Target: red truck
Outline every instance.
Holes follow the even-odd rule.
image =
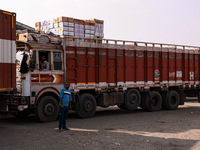
[[[185,96],[199,96],[199,86],[200,62],[199,47],[179,45],[154,43],[99,39],[91,39],[61,38],[33,32],[22,32],[17,35],[16,47],[17,51],[17,61],[18,62],[17,74],[21,76],[17,81],[17,92],[11,96],[10,100],[7,104],[8,111],[15,112],[19,115],[26,115],[30,113],[35,113],[36,117],[42,122],[47,122],[54,121],[58,117],[59,111],[58,103],[59,99],[59,90],[63,88],[66,81],[72,82],[70,88],[72,91],[72,109],[76,111],[81,118],[86,118],[94,116],[97,106],[106,107],[116,105],[120,108],[126,110],[133,111],[140,107],[146,111],[159,111],[161,108],[170,110],[177,109],[179,105],[184,105]],[[39,61],[43,55],[49,63],[49,70],[41,71]],[[8,78],[1,76],[5,82]],[[7,52],[7,49],[2,50]],[[15,88],[15,83],[12,87]]]

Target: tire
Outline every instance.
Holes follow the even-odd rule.
[[[82,118],[88,118],[94,116],[96,111],[96,100],[93,95],[86,93],[84,94],[82,94],[78,100],[79,100],[79,106],[76,105],[76,111],[78,115]]]
[[[127,92],[126,96],[125,103],[124,107],[128,110],[132,111],[137,109],[141,102],[141,96],[139,91],[135,89],[131,89]]]
[[[145,109],[146,111],[150,111],[151,112],[160,110],[162,103],[162,98],[159,92],[155,91],[151,91],[150,93],[145,96],[145,103],[144,101]]]
[[[163,107],[164,109],[173,110],[177,109],[180,103],[180,97],[177,91],[173,90],[169,90],[171,91],[166,92],[163,97]]]
[[[39,101],[37,105],[36,112],[37,117],[36,115],[36,117],[39,121],[44,122],[51,122],[56,120],[59,114],[59,106],[58,102],[54,97],[50,96],[44,96],[46,97],[42,97]]]

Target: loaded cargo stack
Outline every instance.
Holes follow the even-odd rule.
[[[93,38],[94,39],[102,39],[104,36],[104,21],[102,20],[94,19],[84,20],[68,17],[58,17],[58,18],[47,21],[39,22],[38,21],[35,25],[35,30],[47,33],[47,34],[52,33],[55,35],[59,35],[62,37],[80,38],[78,39],[80,40],[86,38],[92,40],[88,40],[86,41],[94,42]]]

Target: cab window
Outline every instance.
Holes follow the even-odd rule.
[[[31,71],[33,71],[36,67],[36,52],[37,51],[33,50],[33,54],[32,52],[30,63],[29,66]]]
[[[62,70],[62,65],[61,52],[53,52],[53,60],[54,70]]]
[[[39,60],[39,69],[40,71],[44,71],[51,70],[51,62],[50,64],[51,60],[50,53],[49,51],[39,51],[38,55],[39,53],[39,58],[38,56]]]

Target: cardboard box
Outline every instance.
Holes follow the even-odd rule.
[[[95,18],[90,18],[92,19],[88,19],[95,22],[95,23],[104,24],[104,20],[100,20]]]
[[[50,29],[51,32],[57,35],[59,34],[58,28],[57,28]]]
[[[78,19],[74,19],[74,23],[77,24],[84,25],[85,23],[85,21],[83,20]]]
[[[41,26],[41,22],[36,22],[35,25],[35,27],[40,27]]]
[[[41,26],[48,26],[49,25],[49,21],[45,20],[46,21],[41,22]]]
[[[35,27],[36,32],[37,31],[41,31],[41,27]]]
[[[85,30],[95,30],[95,26],[87,25],[85,25]]]
[[[62,31],[69,31],[74,32],[74,28],[72,27],[59,27],[59,32]]]
[[[56,19],[53,19],[53,23],[56,24],[54,23],[58,23],[57,17]]]
[[[77,24],[75,23],[74,25],[75,29],[83,29],[83,31],[85,26],[81,24]]]
[[[93,30],[85,30],[85,34],[95,34],[95,31]]]
[[[74,22],[74,19],[69,17],[58,17],[57,20],[59,22]]]
[[[74,23],[72,22],[59,22],[59,27],[64,27],[62,26],[69,27],[74,27]]]
[[[95,26],[95,22],[91,20],[85,20],[85,25]]]
[[[75,33],[74,37],[79,38],[84,38],[85,37],[84,34]]]
[[[74,36],[74,32],[66,31],[61,31],[60,30],[59,35],[70,36]]]
[[[98,31],[102,31],[102,33],[104,29],[104,25],[103,24],[99,24],[97,23],[96,22],[95,27],[96,32],[98,29]]]
[[[74,32],[78,34],[84,34],[84,29],[79,29],[75,28]]]
[[[49,23],[49,28],[52,29],[50,28],[54,28],[54,26],[53,21],[50,25]]]
[[[59,24],[58,23],[54,23],[54,28],[58,28],[59,26]]]
[[[95,32],[95,37],[104,37],[104,33],[99,32]]]
[[[85,34],[85,38],[92,39],[94,39],[94,35],[90,34]]]

